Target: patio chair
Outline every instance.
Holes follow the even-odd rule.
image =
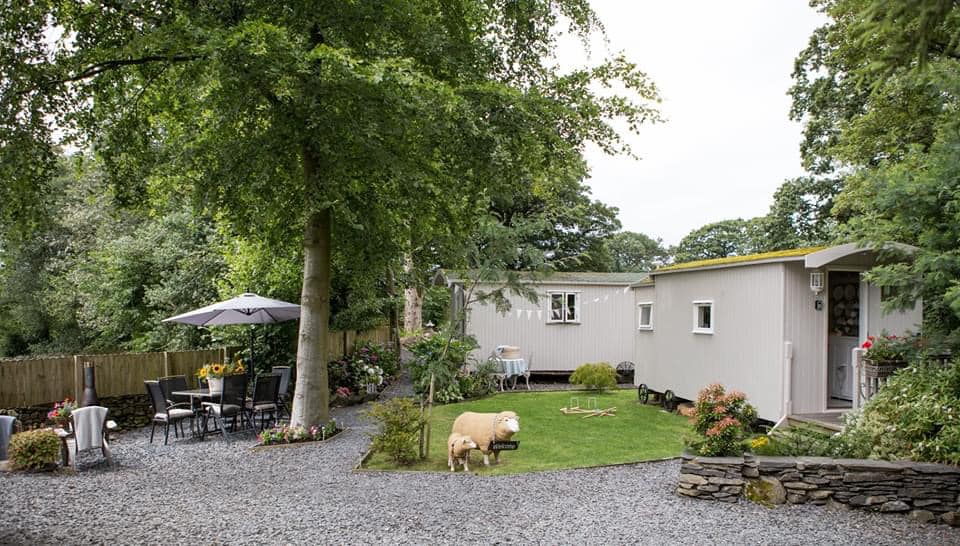
[[[195,414],[189,403],[170,404],[162,389],[162,383],[158,381],[143,381],[153,404],[154,415],[152,421],[150,443],[152,443],[157,423],[164,425],[164,445],[168,444],[169,431],[171,424],[174,425],[175,436],[179,437],[182,430],[178,433],[177,424],[182,425],[183,420],[190,419],[191,423],[191,430],[193,430]]]
[[[505,382],[507,378],[504,364],[497,351],[494,351],[489,358],[490,361],[494,363],[494,371],[491,376],[496,380],[498,389],[501,392],[505,390]]]
[[[223,377],[223,388],[218,401],[202,403],[204,408],[202,439],[208,432],[208,421],[212,416],[218,428],[213,431],[221,431],[225,437],[229,437],[226,428],[226,421],[230,418],[232,431],[237,432],[237,418],[240,417],[240,427],[246,419],[246,412],[244,411],[247,382],[247,374],[236,374]]]
[[[9,442],[14,432],[15,425],[17,420],[15,417],[6,415],[0,415],[0,461],[7,460],[7,453]]]
[[[109,466],[113,465],[112,456],[107,438],[109,409],[101,406],[88,406],[74,409],[71,414],[75,451],[73,461],[74,470],[78,470],[78,462],[80,452],[100,449]]]
[[[186,376],[182,375],[176,375],[172,376],[160,377],[158,381],[164,397],[167,401],[167,405],[172,405],[184,403],[190,404],[190,397],[172,395],[172,391],[184,391],[189,390],[188,382]]]
[[[270,373],[280,374],[280,380],[278,388],[278,392],[279,396],[277,402],[278,406],[289,419],[290,413],[290,409],[288,404],[289,400],[289,386],[292,374],[292,370],[290,366],[273,366]]]
[[[533,353],[531,352],[528,358],[525,360],[526,364],[526,368],[522,374],[513,377],[513,389],[516,389],[516,385],[520,377],[524,378],[527,390],[531,390],[529,380],[531,373],[530,371],[532,367],[533,357]]]
[[[270,374],[262,374],[256,377],[253,390],[253,398],[246,401],[246,411],[251,425],[256,422],[256,417],[259,413],[261,419],[260,430],[264,430],[267,414],[269,414],[272,421],[276,422],[279,409],[278,403],[279,391],[281,380],[281,375],[272,373]]]

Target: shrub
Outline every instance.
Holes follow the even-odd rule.
[[[835,434],[827,433],[813,427],[805,425],[794,425],[789,428],[776,430],[768,435],[758,437],[750,442],[750,450],[757,455],[786,456],[812,456],[839,457],[843,456],[846,450],[842,440]]]
[[[478,346],[471,337],[449,339],[447,333],[443,332],[421,339],[409,348],[415,357],[410,364],[410,372],[415,392],[423,397],[429,392],[431,374],[434,378],[435,401],[439,402],[441,397],[454,401],[462,400],[463,396],[461,391],[460,378],[465,367],[469,353]],[[440,397],[436,395],[442,392],[446,393]]]
[[[13,435],[9,443],[8,456],[14,468],[32,470],[46,470],[56,466],[60,455],[61,440],[52,429],[38,429],[19,433]]]
[[[842,438],[848,456],[863,458],[892,459],[908,459],[955,464],[960,464],[960,361],[954,361],[951,365],[945,366],[933,363],[917,363],[894,374],[872,399],[868,401],[859,414],[849,414]]]
[[[378,433],[372,436],[372,450],[383,453],[399,464],[409,464],[416,460],[418,453],[418,443],[423,421],[419,406],[410,398],[395,398],[384,402],[373,404],[372,408],[364,413],[378,421],[379,427]]]
[[[757,414],[755,408],[746,402],[746,395],[737,391],[726,392],[721,384],[713,384],[699,392],[693,419],[695,436],[690,442],[690,448],[703,456],[729,456],[742,454],[745,450],[744,441],[750,425],[756,418]]]
[[[602,391],[607,388],[611,388],[617,386],[617,376],[616,371],[609,363],[603,362],[597,363],[589,363],[579,366],[569,378],[569,383],[581,385],[587,389]]]

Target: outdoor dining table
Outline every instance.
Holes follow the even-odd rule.
[[[212,400],[218,394],[211,394],[208,388],[198,388],[200,389],[179,390],[170,392],[171,396],[181,396],[190,398],[191,408],[196,416],[200,413],[202,406],[202,402]],[[199,434],[199,424],[196,424],[196,431],[191,425],[191,433],[194,437],[203,436]]]
[[[518,378],[525,375],[528,371],[527,367],[527,363],[524,358],[508,359],[500,357],[500,359],[503,364],[504,373],[507,379],[513,378],[512,388],[516,389],[516,383]]]

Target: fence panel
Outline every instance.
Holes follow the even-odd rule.
[[[0,361],[0,407],[23,407],[38,403],[54,401],[75,396],[74,381],[74,360],[72,356],[63,356],[34,359],[13,359]]]
[[[46,357],[26,359],[0,359],[0,408],[26,407],[50,403],[68,397],[79,398],[83,388],[83,365],[88,361],[95,367],[97,395],[104,397],[146,393],[142,381],[168,375],[186,375],[191,388],[196,385],[195,372],[206,363],[223,360],[225,352],[230,359],[240,348],[148,353],[126,353]],[[358,341],[372,341],[385,344],[389,339],[389,327],[384,327],[364,332],[330,332],[328,338],[328,361],[338,359]]]

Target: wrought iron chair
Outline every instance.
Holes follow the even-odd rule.
[[[271,421],[276,422],[278,416],[279,408],[278,401],[281,378],[280,374],[270,373],[272,374],[262,374],[256,377],[253,390],[253,397],[246,402],[246,411],[251,425],[256,422],[256,417],[259,413],[261,419],[260,424],[260,430],[264,430],[268,413]]]
[[[279,409],[285,413],[288,419],[290,417],[289,398],[289,388],[292,375],[292,370],[290,366],[273,366],[270,373],[280,374],[280,381],[278,387],[278,397],[277,402]]]
[[[496,380],[498,391],[505,391],[505,384],[507,376],[504,363],[497,351],[494,351],[488,359],[494,364],[494,371],[491,376]]]
[[[176,424],[182,425],[183,420],[190,419],[191,423],[191,430],[193,430],[195,414],[189,403],[170,404],[168,399],[163,391],[161,381],[143,381],[150,397],[154,412],[152,423],[150,442],[152,443],[157,423],[164,425],[164,445],[168,444],[169,430],[172,423],[174,427],[175,436],[179,437],[182,432],[182,427],[179,433]]]
[[[218,428],[213,431],[218,431],[223,433],[225,437],[229,437],[226,427],[226,421],[230,418],[232,431],[237,432],[237,418],[239,417],[241,427],[246,420],[245,401],[247,382],[247,374],[236,374],[223,377],[223,389],[217,402],[203,402],[204,413],[201,437],[202,438],[209,432],[208,425],[209,418],[213,418]]]

